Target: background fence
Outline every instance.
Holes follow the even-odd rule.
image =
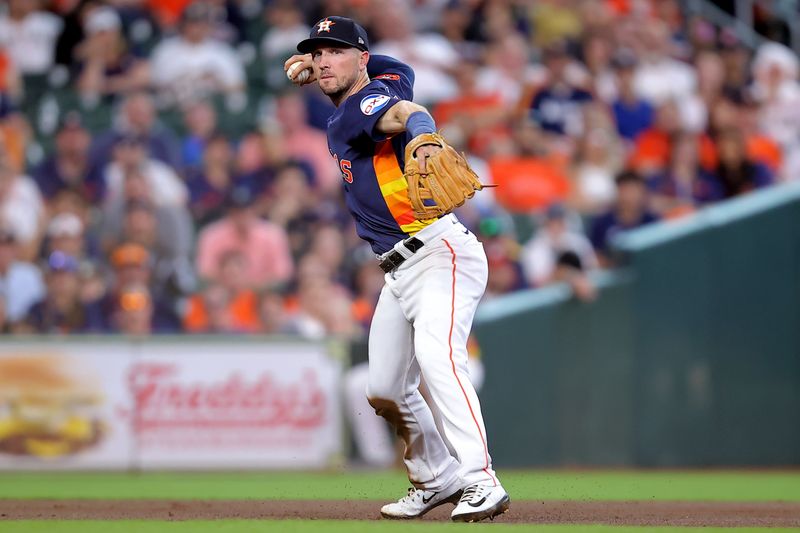
[[[488,374],[481,396],[493,453],[499,465],[512,466],[577,464],[584,465],[692,466],[709,465],[800,465],[800,201],[800,187],[792,185],[762,192],[708,209],[689,219],[650,227],[619,236],[616,247],[626,269],[599,277],[601,296],[591,305],[578,303],[563,286],[520,294],[486,303],[479,312],[475,328]]]

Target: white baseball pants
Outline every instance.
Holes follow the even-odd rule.
[[[425,244],[415,255],[399,243],[393,248],[408,258],[400,267],[385,276],[386,282],[374,314],[369,339],[369,371],[368,398],[377,413],[388,420],[405,442],[406,449],[404,459],[410,480],[416,488],[434,491],[450,487],[454,483],[470,484],[481,481],[497,483],[491,464],[484,424],[477,395],[469,379],[466,344],[476,308],[486,286],[488,269],[483,245],[451,213],[414,235]],[[429,390],[430,404],[426,402],[419,390],[421,377]]]

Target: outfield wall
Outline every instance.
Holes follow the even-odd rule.
[[[688,219],[660,224],[620,235],[615,244],[622,269],[595,277],[601,289],[599,299],[591,305],[575,301],[566,287],[558,286],[513,295],[484,303],[476,319],[475,332],[481,346],[487,377],[481,396],[493,455],[499,466],[582,465],[688,466],[725,465],[800,465],[800,185],[793,184],[765,190],[703,211]]]

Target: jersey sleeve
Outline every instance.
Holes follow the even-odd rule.
[[[367,67],[367,72],[371,80],[379,80],[394,90],[401,99],[411,101],[413,100],[413,87],[415,80],[415,75],[412,69],[407,65],[389,56],[381,55],[371,55]]]
[[[388,135],[376,130],[376,126],[382,115],[403,99],[382,82],[373,81],[365,89],[347,99],[344,104],[345,108],[342,117],[342,130],[350,143],[366,136],[376,143],[386,139]]]

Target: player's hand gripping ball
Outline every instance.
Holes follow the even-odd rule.
[[[298,70],[302,67],[303,63],[302,61],[297,61],[290,66],[286,72],[287,78],[294,83],[301,85],[305,83],[309,78],[312,72],[312,68],[306,68],[298,73]]]

